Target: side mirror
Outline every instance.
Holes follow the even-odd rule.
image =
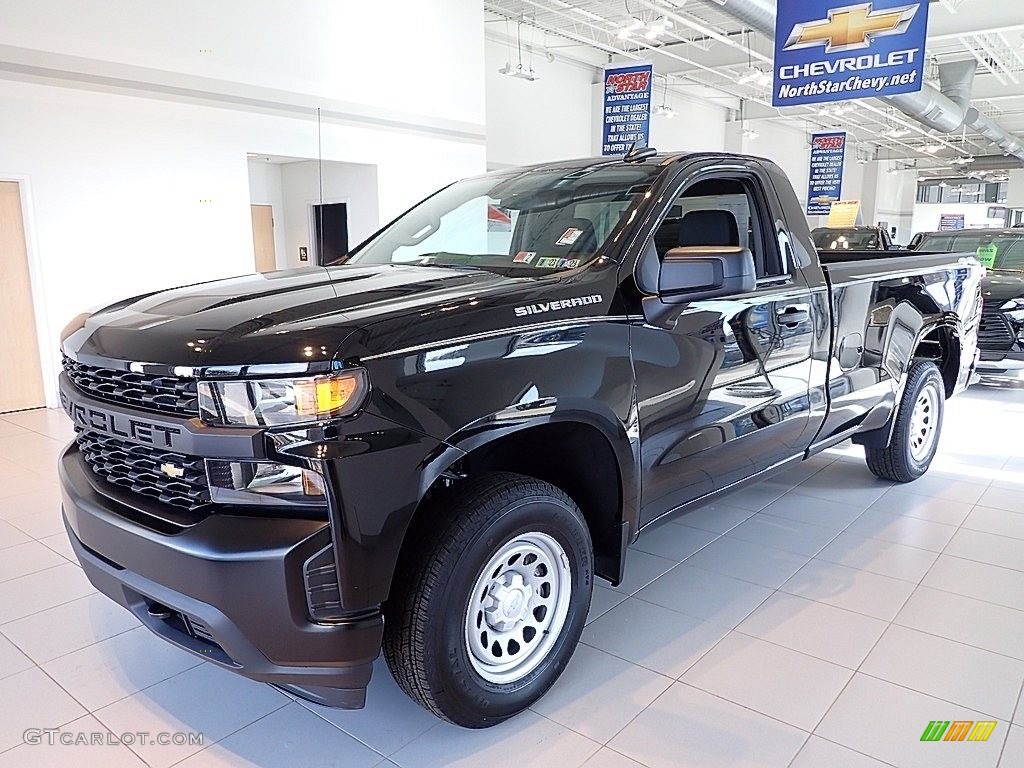
[[[737,247],[695,246],[674,248],[667,253],[662,262],[659,281],[659,294],[662,300],[669,303],[680,303],[704,299],[745,294],[755,290],[757,279],[754,259],[750,249]]]

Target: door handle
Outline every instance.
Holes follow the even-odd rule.
[[[808,310],[799,305],[792,305],[786,307],[778,312],[777,316],[781,325],[788,327],[794,327],[802,323],[810,321],[810,314]]]

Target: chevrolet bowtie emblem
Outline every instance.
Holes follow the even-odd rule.
[[[868,48],[874,38],[902,34],[907,31],[921,4],[908,5],[884,11],[874,11],[871,2],[829,10],[828,19],[796,24],[785,46],[784,50],[794,50],[825,45],[826,53]]]
[[[161,472],[171,478],[179,478],[183,477],[185,473],[185,469],[177,466],[171,463],[163,463],[160,467]]]

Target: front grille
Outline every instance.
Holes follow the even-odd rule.
[[[186,614],[182,614],[183,620],[190,634],[196,638],[215,645],[219,645],[216,641],[212,632],[204,622],[197,618]]]
[[[100,400],[158,412],[188,417],[199,417],[199,408],[196,380],[189,378],[170,376],[158,376],[83,364],[64,356],[63,367],[66,374],[79,390]]]
[[[1015,340],[1014,332],[1008,317],[1002,312],[997,309],[984,309],[979,330],[979,347],[983,352],[1004,354],[1009,352],[1013,347]]]
[[[209,486],[202,458],[160,450],[152,447],[128,442],[86,430],[79,430],[76,439],[83,458],[96,475],[108,482],[154,500],[193,512],[199,511],[211,502]]]

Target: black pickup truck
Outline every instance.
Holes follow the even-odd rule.
[[[455,183],[410,210],[359,247],[340,265],[243,277],[134,297],[72,322],[63,334],[60,392],[78,435],[59,460],[64,515],[71,543],[90,581],[165,639],[216,664],[323,704],[362,707],[373,663],[381,651],[402,689],[433,713],[467,727],[487,727],[520,712],[543,694],[561,673],[581,636],[595,577],[619,583],[629,545],[645,526],[851,438],[864,446],[870,471],[891,481],[911,482],[927,471],[936,450],[946,400],[967,386],[975,364],[982,268],[972,255],[915,255],[872,260],[872,253],[817,254],[796,196],[780,169],[766,160],[718,153],[659,154],[647,149],[616,159],[589,159],[504,171]]]
[[[1007,228],[924,232],[916,235],[911,250],[933,252],[974,252],[988,272],[982,283],[984,309],[979,329],[980,360],[978,366],[978,376],[983,383],[1019,387],[1024,381],[1024,228]]]
[[[882,227],[868,226],[856,226],[854,227],[823,227],[812,230],[812,241],[819,250],[891,251],[900,249],[894,244],[888,231]]]

